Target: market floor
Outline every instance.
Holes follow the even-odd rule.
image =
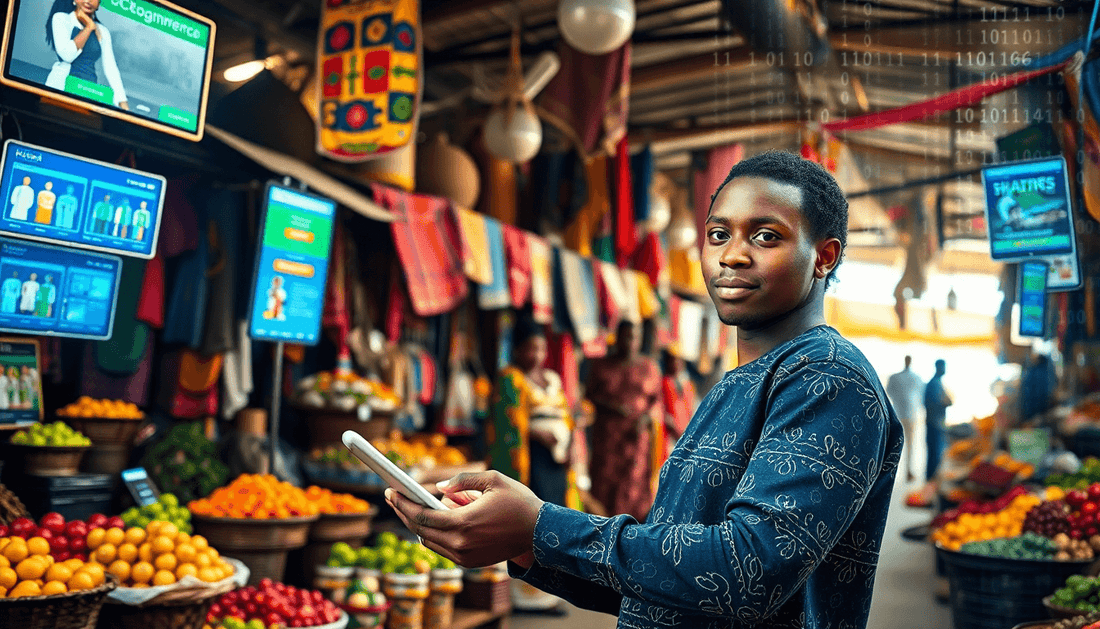
[[[933,593],[936,587],[933,550],[926,544],[907,541],[901,537],[901,532],[907,528],[928,523],[932,514],[929,510],[907,508],[904,504],[905,494],[918,487],[900,479],[895,486],[894,497],[884,537],[868,629],[948,629],[952,626],[949,606],[936,602]],[[513,615],[509,625],[510,629],[611,629],[615,627],[615,617],[570,607],[568,615],[558,618],[535,616]]]

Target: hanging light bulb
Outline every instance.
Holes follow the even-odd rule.
[[[666,229],[671,219],[671,205],[666,196],[656,193],[652,188],[649,192],[649,214],[644,224],[644,228],[647,232],[656,233],[661,233]]]
[[[495,157],[515,163],[527,162],[537,154],[542,142],[542,130],[541,123],[529,99],[524,92],[524,80],[521,61],[519,29],[513,30],[510,64],[501,98],[483,125],[483,138],[487,150]]]
[[[537,154],[542,142],[542,131],[540,119],[521,105],[511,111],[510,122],[503,107],[496,107],[485,122],[483,131],[486,148],[496,157],[516,163],[527,162]],[[505,107],[510,106],[506,102]]]
[[[558,9],[558,25],[563,37],[570,46],[584,53],[595,55],[606,54],[622,46],[631,36],[634,29],[636,12],[633,0],[561,0]]]

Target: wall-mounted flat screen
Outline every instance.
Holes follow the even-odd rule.
[[[202,139],[212,61],[215,30],[215,22],[163,0],[10,0],[2,45],[0,82],[194,141]]]
[[[318,343],[332,239],[336,215],[336,203],[331,200],[270,182],[266,189],[260,244],[258,252],[252,298],[250,333],[252,338],[312,345]]]
[[[992,259],[1002,261],[1019,261],[1033,257],[1047,257],[1075,253],[1076,248],[1065,162],[1061,156],[988,167],[981,170],[986,199],[987,228]]]
[[[1030,260],[1020,263],[1018,271],[1018,302],[1020,306],[1020,312],[1018,324],[1018,336],[1033,337],[1043,337],[1046,330],[1047,308],[1047,282],[1048,266],[1045,261]]]
[[[42,401],[40,359],[40,350],[38,341],[30,338],[20,337],[0,337],[0,425],[20,424],[41,421],[44,415]]]
[[[160,227],[165,186],[164,177],[8,139],[0,157],[0,233],[83,248],[148,259],[154,257]]]
[[[122,261],[120,257],[0,237],[0,330],[35,335],[60,336],[102,340],[110,339],[112,330]]]

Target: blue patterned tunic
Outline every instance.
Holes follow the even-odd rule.
[[[513,565],[513,574],[580,607],[619,614],[619,628],[732,628],[760,626],[852,629],[866,626],[878,556],[902,441],[902,429],[875,373],[861,352],[829,326],[819,326],[777,347],[755,361],[727,373],[704,400],[662,470],[656,501],[644,525],[625,515],[608,518],[588,515],[548,503],[541,508],[535,530],[533,567],[525,572]]]

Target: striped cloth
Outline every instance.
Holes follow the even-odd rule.
[[[504,224],[504,236],[508,270],[508,277],[512,306],[519,309],[525,306],[530,296],[531,290],[531,259],[527,232],[513,226]]]
[[[555,281],[558,287],[554,292],[563,296],[569,323],[577,340],[585,350],[585,355],[596,350],[595,345],[600,339],[599,312],[593,268],[591,261],[567,249],[555,248],[557,263]]]
[[[478,299],[479,307],[486,310],[505,308],[511,305],[511,296],[509,290],[508,275],[505,257],[505,250],[504,235],[501,222],[485,216],[484,221],[487,239],[488,253],[492,267],[492,283],[479,286],[478,293]]]
[[[531,296],[533,317],[536,322],[546,324],[552,323],[553,317],[552,251],[550,246],[543,238],[527,233],[527,238],[531,269]]]
[[[468,288],[458,251],[460,246],[457,226],[447,200],[431,196],[407,193],[374,183],[372,189],[376,201],[394,214],[394,222],[390,223],[395,245],[407,282],[407,288],[413,309],[420,316],[437,315],[453,309],[468,295]]]
[[[485,223],[485,216],[477,212],[455,205],[454,211],[459,229],[464,273],[473,281],[482,285],[487,285],[493,283],[493,274],[492,261],[489,254],[489,246]]]

